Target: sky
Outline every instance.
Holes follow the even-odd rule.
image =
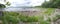
[[[6,0],[9,1],[11,4],[11,6],[39,6],[46,0]],[[47,0],[45,1],[50,1],[48,0]],[[0,0],[0,1],[1,1],[2,0]]]

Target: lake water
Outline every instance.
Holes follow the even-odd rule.
[[[10,7],[12,8],[4,8],[1,10],[6,11],[39,11],[39,9],[37,8],[16,8]]]

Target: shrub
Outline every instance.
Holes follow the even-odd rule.
[[[38,22],[38,20],[39,18],[34,16],[28,17],[30,16],[24,16],[20,17],[20,20],[24,22]]]
[[[28,22],[38,22],[39,18],[36,16],[37,17],[33,16],[32,17],[28,17]]]
[[[54,22],[58,20],[59,18],[60,20],[60,15],[55,15],[57,16],[53,17],[53,20]]]
[[[18,17],[19,13],[11,12],[4,12],[3,20],[4,24],[6,22],[12,22],[14,24],[18,23],[19,19]],[[4,21],[5,21],[5,22],[4,23]]]
[[[59,20],[60,19],[60,15],[56,15],[56,18],[57,16]]]

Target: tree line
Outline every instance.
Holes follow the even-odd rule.
[[[47,1],[44,2],[41,6],[41,7],[50,8],[60,8],[60,0],[51,0],[47,2]]]

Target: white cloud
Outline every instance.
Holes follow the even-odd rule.
[[[21,6],[36,6],[40,5],[45,1],[43,0],[9,0],[7,1],[11,2],[11,6],[18,6],[16,5]],[[46,0],[48,1],[50,0]]]
[[[6,0],[9,1],[11,3],[11,6],[38,6],[38,5],[41,5],[44,2],[44,0]],[[14,11],[15,10],[16,11],[17,9],[15,8],[16,9],[8,8],[8,9],[6,9],[6,11],[12,11],[12,10]],[[0,1],[1,3],[5,3],[3,1]],[[49,1],[49,0],[46,0]],[[19,9],[18,9],[19,10]],[[20,10],[21,10],[21,9]]]
[[[37,6],[42,4],[44,1],[45,0],[30,0],[32,1],[31,5],[33,6]]]

